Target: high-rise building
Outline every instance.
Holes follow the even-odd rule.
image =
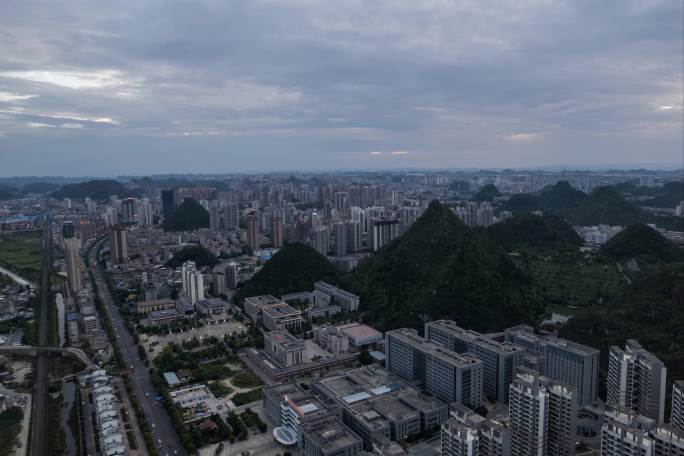
[[[272,243],[274,248],[278,248],[282,247],[283,243],[283,225],[281,217],[273,217],[271,221],[271,231]]]
[[[136,200],[133,198],[125,198],[121,203],[121,222],[126,224],[130,224],[135,223],[136,219]]]
[[[352,252],[358,252],[362,251],[363,247],[362,242],[363,241],[362,236],[361,223],[357,221],[348,221],[347,224],[347,249]]]
[[[247,244],[249,249],[253,251],[258,250],[260,246],[259,223],[258,219],[254,215],[247,217],[246,221],[247,229]]]
[[[327,256],[329,249],[329,231],[328,227],[319,227],[314,230],[313,235],[313,245],[314,249],[318,251],[322,255]]]
[[[533,328],[525,325],[505,329],[505,340],[523,347],[531,354],[538,358],[540,363],[539,372],[545,376],[575,386],[577,390],[577,399],[580,406],[591,404],[597,400],[599,361],[599,350],[567,340],[559,338],[534,334]]]
[[[340,257],[346,256],[348,252],[347,241],[348,241],[347,224],[344,222],[339,222],[334,224],[335,244],[335,256]]]
[[[631,409],[620,406],[610,406],[605,410],[601,432],[601,456],[684,456],[684,431],[669,425],[659,425],[652,419],[636,413]]]
[[[645,349],[635,340],[628,339],[624,350],[616,346],[610,347],[607,386],[607,399],[610,403],[630,408],[635,412],[653,419],[660,423],[664,421],[664,414],[666,379],[667,369],[661,361]]]
[[[126,232],[125,226],[117,225],[112,227],[110,238],[110,250],[112,261],[117,264],[122,264],[128,262],[128,250]]]
[[[67,239],[73,238],[75,234],[73,222],[71,221],[65,221],[62,225],[62,239],[66,240]]]
[[[162,208],[162,215],[165,220],[167,220],[172,216],[175,211],[176,206],[175,203],[175,193],[173,189],[161,190]]]
[[[474,408],[482,404],[482,362],[469,354],[459,354],[445,348],[440,345],[432,343],[419,336],[415,330],[406,328],[389,331],[385,334],[385,345],[386,365],[387,369],[409,381],[419,381],[425,389],[439,399],[448,402],[458,402]]]
[[[225,213],[226,227],[228,229],[235,229],[239,227],[239,208],[238,204],[232,203],[228,203],[224,209]]]
[[[76,293],[82,289],[81,262],[81,258],[80,253],[81,243],[80,239],[73,237],[64,240],[67,276],[71,290]]]
[[[647,433],[655,427],[655,422],[648,418],[639,415],[627,408],[618,406],[614,408],[610,408],[606,410],[601,431],[601,456],[654,456],[654,443],[652,438]]]
[[[501,423],[493,420],[486,419],[465,406],[458,404],[451,404],[451,418],[441,425],[441,444],[442,456],[468,455],[473,456],[511,456],[511,431]]]
[[[509,409],[510,417],[510,428],[512,437],[511,452],[513,456],[573,456],[575,452],[575,441],[577,414],[577,395],[575,387],[540,376],[532,372],[521,372],[511,385]]]
[[[139,226],[144,227],[152,226],[154,222],[154,212],[152,204],[148,199],[142,199],[137,201],[137,207],[136,211],[137,215],[137,222]]]
[[[684,381],[678,380],[673,383],[672,394],[672,398],[671,415],[670,424],[675,427],[683,431],[684,431]]]
[[[370,248],[374,251],[376,251],[388,244],[399,236],[399,220],[372,220],[369,227],[368,243]]]
[[[234,262],[230,262],[226,267],[225,273],[226,281],[226,287],[229,289],[234,290],[237,288],[238,280],[239,265]]]
[[[510,383],[514,380],[517,369],[522,363],[525,352],[524,348],[509,342],[499,342],[483,336],[476,332],[458,327],[455,322],[447,320],[439,320],[425,324],[425,336],[428,340],[439,344],[458,353],[469,353],[481,360],[483,364],[483,391],[486,397],[493,400],[507,403]]]
[[[188,261],[182,264],[182,279],[183,291],[193,305],[200,300],[204,300],[204,282],[202,273],[197,270],[195,262],[191,261]]]

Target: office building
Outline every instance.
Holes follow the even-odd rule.
[[[374,366],[367,366],[340,374],[336,374],[316,381],[311,386],[311,391],[327,403],[333,403],[340,409],[343,423],[362,439],[365,450],[371,451],[375,448],[387,448],[386,442],[400,442],[408,437],[439,426],[448,419],[448,404],[431,397],[424,395],[385,369]]]
[[[328,296],[331,302],[338,305],[347,312],[354,312],[358,310],[360,300],[359,296],[356,295],[334,286],[325,282],[319,281],[314,284],[314,290],[322,293]]]
[[[578,405],[583,406],[593,403],[597,400],[599,369],[599,358],[600,354],[598,350],[567,340],[550,336],[542,336],[534,333],[531,327],[523,325],[506,329],[505,334],[506,341],[525,348],[529,354],[535,357],[540,364],[536,367],[540,374],[573,386],[577,389]]]
[[[306,356],[307,350],[304,341],[294,336],[285,330],[276,330],[264,333],[264,344],[266,353],[281,367],[289,367],[295,365],[301,364],[306,361]]]
[[[270,331],[290,329],[298,330],[301,326],[303,321],[300,311],[284,303],[280,303],[262,308],[262,323],[264,327]]]
[[[511,437],[510,430],[501,423],[493,420],[486,419],[465,406],[458,404],[452,404],[450,414],[451,418],[442,424],[441,433],[442,456],[470,455],[475,456],[511,456]]]
[[[678,380],[673,383],[672,394],[671,415],[670,424],[674,427],[684,431],[684,381]]]
[[[258,250],[260,246],[260,242],[259,223],[258,219],[253,215],[246,218],[247,234],[247,244],[249,249],[253,251]]]
[[[183,291],[193,305],[198,301],[204,299],[204,282],[202,273],[197,270],[195,262],[192,261],[184,262],[181,270]]]
[[[271,221],[271,233],[272,243],[274,248],[278,248],[282,247],[283,243],[283,225],[281,217],[273,217]]]
[[[343,424],[335,416],[329,416],[319,420],[312,420],[301,425],[300,451],[302,456],[359,456],[363,450],[363,441],[353,432]]]
[[[69,239],[74,237],[75,233],[74,226],[72,221],[65,221],[62,225],[62,239],[64,240]]]
[[[576,388],[536,374],[530,371],[519,373],[516,379],[511,385],[509,408],[511,437],[511,455],[516,456],[573,456],[575,452],[575,441],[577,414],[577,395]]]
[[[510,383],[514,380],[517,369],[522,363],[525,350],[521,347],[509,342],[499,342],[483,336],[479,333],[458,327],[455,322],[447,320],[439,320],[425,324],[425,337],[430,341],[441,345],[450,350],[460,353],[470,353],[483,362],[483,392],[488,399],[507,403]]]
[[[638,414],[646,416],[655,420],[660,424],[664,421],[665,392],[666,384],[666,368],[660,360],[643,348],[636,340],[628,339],[624,350],[616,346],[610,347],[607,386],[607,402],[629,408]]]
[[[74,293],[78,293],[83,288],[81,270],[81,258],[80,253],[81,243],[80,239],[73,237],[64,240],[67,275],[70,288]]]
[[[110,237],[110,252],[112,260],[115,264],[122,264],[128,262],[128,256],[127,233],[125,227],[120,225],[112,226]]]
[[[386,367],[392,372],[409,381],[419,381],[426,390],[440,399],[447,402],[458,402],[474,408],[482,404],[482,388],[483,366],[481,361],[469,354],[459,354],[427,340],[419,336],[415,330],[406,328],[386,332],[385,337],[385,345]]]
[[[319,345],[330,353],[336,355],[350,351],[349,350],[349,338],[341,332],[339,327],[325,324],[315,327],[314,328],[314,341],[318,343]]]

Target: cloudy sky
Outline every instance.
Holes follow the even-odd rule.
[[[98,175],[279,170],[539,166],[561,164],[674,164],[682,162],[683,28],[682,0],[393,0],[155,1],[1,0],[0,5],[0,175]]]

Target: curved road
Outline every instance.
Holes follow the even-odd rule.
[[[20,346],[12,346],[0,347],[0,352],[20,354],[23,352],[31,352],[36,351],[37,353],[44,352],[50,352],[66,354],[75,358],[82,362],[86,367],[86,369],[94,369],[96,366],[83,350],[71,347],[42,347],[22,345]]]
[[[109,316],[122,357],[127,367],[132,367],[135,371],[130,377],[134,393],[141,407],[150,426],[155,445],[163,456],[188,455],[181,444],[177,434],[167,413],[162,404],[154,399],[157,394],[151,381],[148,369],[140,359],[137,345],[130,334],[120,313],[113,301],[99,264],[96,260],[100,245],[96,245],[104,241],[100,241],[89,250],[87,261],[88,266],[92,272],[100,299]]]

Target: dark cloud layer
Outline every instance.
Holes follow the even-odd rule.
[[[97,174],[343,168],[504,166],[610,163],[682,163],[682,2],[674,0],[594,0],[350,1],[119,1],[115,2],[4,0],[0,10],[0,174]]]

